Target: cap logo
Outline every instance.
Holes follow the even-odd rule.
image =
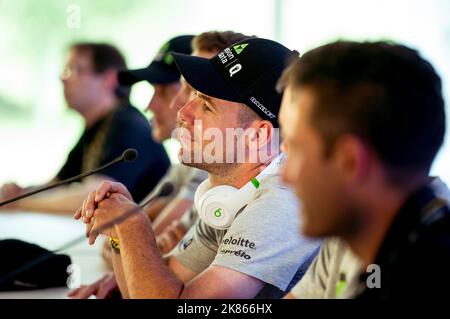
[[[164,61],[165,63],[170,64],[170,63],[165,62],[166,56],[166,54],[169,48],[170,44],[171,43],[167,42],[161,47],[156,56],[154,59],[154,60],[159,62],[160,61],[164,59]]]
[[[164,55],[163,60],[163,62],[166,64],[171,65],[174,60],[174,59],[171,53],[169,52],[168,52]]]
[[[267,116],[271,119],[273,119],[277,116],[274,114],[269,110],[261,103],[254,97],[251,97],[250,100],[253,104],[261,110]]]
[[[229,71],[230,77],[231,77],[237,73],[242,69],[242,65],[241,64],[237,64],[235,65],[229,69]]]
[[[243,44],[235,45],[233,48],[238,56],[248,45],[249,44],[245,43]]]

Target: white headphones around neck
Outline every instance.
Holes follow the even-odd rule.
[[[280,165],[283,158],[283,154],[279,154],[268,166],[255,177],[240,189],[227,185],[220,185],[212,188],[209,179],[204,180],[198,187],[195,193],[194,203],[200,218],[204,223],[213,228],[218,229],[228,229],[238,213],[251,199],[260,185],[262,177],[277,173]]]

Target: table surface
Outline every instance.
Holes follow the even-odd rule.
[[[73,220],[72,216],[66,216],[51,214],[23,212],[14,212],[0,211],[0,240],[5,239],[17,239],[36,244],[49,250],[53,250],[58,249],[72,240],[84,234],[85,228],[82,222]],[[104,239],[100,237],[92,247],[87,243],[87,239],[80,243],[66,250],[61,252],[70,256],[73,263],[79,271],[79,278],[82,284],[88,284],[93,282],[100,278],[107,270],[107,269],[101,258],[101,247]],[[0,292],[0,299],[58,299],[67,298],[67,293],[71,290],[65,287],[41,290],[37,290],[16,292]]]

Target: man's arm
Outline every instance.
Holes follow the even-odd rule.
[[[152,202],[144,207],[143,209],[144,211],[150,219],[152,221],[154,221],[165,208],[168,204],[171,201],[164,197],[162,198],[157,198]]]
[[[25,198],[5,207],[7,209],[34,211],[53,213],[73,213],[80,205],[90,192],[98,188],[102,181],[107,180],[111,180],[111,178],[101,175],[93,175],[83,180],[83,183],[74,183],[62,186]]]
[[[206,298],[253,298],[262,288],[264,283],[258,279],[231,269],[219,266],[212,266],[197,276],[171,257],[168,267],[159,253],[151,228],[150,222],[141,215],[117,226],[116,231],[121,243],[121,251],[122,269],[128,290],[130,298],[171,298],[175,299]]]
[[[125,299],[129,299],[130,297],[128,289],[127,284],[124,277],[124,273],[122,261],[119,255],[118,256],[115,252],[111,252],[112,260],[112,264],[114,272],[114,275],[116,279],[117,283],[118,286],[122,296]]]
[[[152,223],[154,232],[156,236],[160,235],[169,225],[171,225],[174,220],[180,219],[183,214],[190,208],[192,207],[193,202],[190,200],[177,197],[173,200],[166,206]]]
[[[328,286],[330,281],[331,273],[333,270],[331,266],[331,260],[337,256],[333,256],[339,252],[335,250],[336,243],[336,239],[331,238],[326,240],[321,247],[319,252],[304,275],[301,279],[283,299],[321,299],[327,297]]]
[[[219,266],[210,267],[197,276],[174,259],[170,260],[168,267],[158,249],[150,221],[146,215],[141,212],[108,230],[102,231],[103,235],[117,237],[120,243],[120,255],[112,258],[120,258],[122,267],[116,271],[123,273],[120,285],[127,287],[129,298],[252,298],[260,291],[264,284],[262,281],[243,273]],[[126,212],[136,207],[125,187],[119,183],[105,183],[95,192],[91,193],[75,215],[76,220],[83,216],[83,221],[88,224],[89,241],[92,245],[97,238],[95,230]],[[113,193],[109,198],[105,198],[105,193]]]
[[[111,256],[114,269],[114,274],[116,278],[118,286],[124,298],[130,298],[127,283],[125,279],[124,269],[120,255],[114,252],[111,252]],[[173,257],[164,257],[164,262],[181,281],[186,284],[194,278],[197,274],[189,269],[185,267]]]

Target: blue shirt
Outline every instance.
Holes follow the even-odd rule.
[[[170,165],[170,161],[163,146],[152,139],[151,132],[151,127],[147,119],[134,106],[126,105],[117,109],[111,114],[103,118],[91,127],[86,129],[75,146],[70,152],[65,163],[57,175],[58,179],[62,180],[82,173],[87,170],[85,166],[86,162],[92,159],[92,153],[98,153],[98,157],[95,161],[95,165],[89,169],[104,165],[122,154],[125,149],[132,148],[136,149],[140,156],[132,163],[118,163],[104,170],[100,174],[110,177],[126,186],[137,203],[144,198],[153,188],[165,173]],[[101,140],[99,145],[94,144]],[[105,136],[99,138],[99,134]],[[87,154],[90,149],[91,154]]]

